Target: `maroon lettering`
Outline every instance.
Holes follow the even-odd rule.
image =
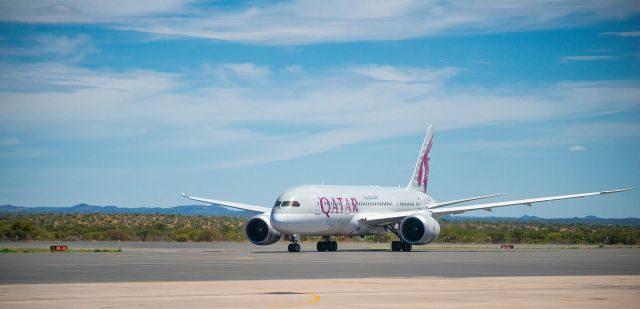
[[[350,203],[348,198],[344,197],[346,198],[344,198],[346,206],[345,208],[347,209],[345,209],[347,214],[350,214],[352,211]]]
[[[356,198],[351,198],[352,206],[352,210],[353,212],[358,213],[359,211],[357,207],[358,202]]]
[[[332,209],[332,213],[339,213],[337,206],[337,204],[334,198],[332,196],[332,205],[333,205]]]
[[[328,219],[331,213],[345,213],[349,214],[354,213],[358,213],[359,211],[357,207],[358,203],[357,198],[339,197],[319,197],[319,205],[322,213],[326,215]]]
[[[331,208],[329,200],[325,197],[321,197],[319,203],[320,201],[320,206],[322,213],[324,213],[329,219],[329,213],[331,210]],[[325,210],[325,206],[326,204],[326,208]]]

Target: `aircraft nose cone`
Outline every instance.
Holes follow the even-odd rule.
[[[272,226],[277,230],[283,233],[286,229],[287,223],[286,216],[285,214],[277,213],[272,213],[270,218]]]

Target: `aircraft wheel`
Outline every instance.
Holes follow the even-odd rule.
[[[412,245],[408,243],[402,242],[402,251],[409,252],[412,250]]]
[[[395,252],[403,250],[402,249],[402,242],[398,241],[392,241],[391,246],[391,250]]]
[[[289,244],[288,246],[288,250],[289,252],[293,252],[294,248],[293,249],[293,244]]]
[[[329,248],[330,246],[330,251],[335,251],[333,252],[337,251],[337,243],[336,241],[332,241],[328,243],[330,244]]]
[[[295,243],[294,245],[293,243],[293,252],[300,252],[301,248],[299,244]]]
[[[323,242],[319,241],[317,243],[317,251],[320,252],[324,251],[324,249]]]

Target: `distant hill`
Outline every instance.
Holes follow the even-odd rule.
[[[213,205],[186,205],[167,208],[153,207],[146,207],[128,208],[113,206],[97,206],[84,203],[69,207],[29,207],[6,205],[0,206],[0,215],[15,214],[39,214],[46,213],[67,214],[76,213],[87,214],[92,213],[115,214],[160,214],[218,216],[247,217],[255,215],[255,212],[230,210],[221,206]],[[617,226],[640,226],[640,218],[601,218],[594,216],[587,216],[583,218],[576,217],[572,218],[542,218],[534,216],[508,217],[480,217],[460,216],[445,215],[442,220],[453,222],[462,222],[466,221],[481,222],[519,222],[569,224],[583,224]]]
[[[187,215],[222,216],[245,217],[255,215],[255,212],[243,211],[236,211],[215,205],[190,205],[178,206],[167,208],[153,207],[123,208],[115,206],[99,206],[84,204],[84,203],[69,207],[27,207],[7,205],[0,206],[0,215],[7,214],[36,214],[46,213],[67,214],[76,213],[87,214],[92,213],[115,214],[164,214]]]
[[[578,217],[568,218],[543,218],[535,216],[507,217],[479,217],[459,216],[445,215],[442,220],[453,222],[462,222],[466,221],[481,222],[516,222],[525,223],[529,222],[534,223],[565,224],[583,224],[596,225],[619,226],[640,226],[640,218],[601,218],[594,216],[587,216],[582,218]]]

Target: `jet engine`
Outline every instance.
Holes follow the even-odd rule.
[[[272,227],[269,216],[264,214],[260,214],[249,219],[245,226],[245,233],[247,237],[253,244],[258,245],[268,245],[272,244],[276,242],[281,239],[281,234]]]
[[[400,228],[400,234],[403,241],[410,244],[422,245],[427,244],[435,240],[440,235],[440,225],[431,215],[425,214],[414,214],[406,217],[401,221]]]

